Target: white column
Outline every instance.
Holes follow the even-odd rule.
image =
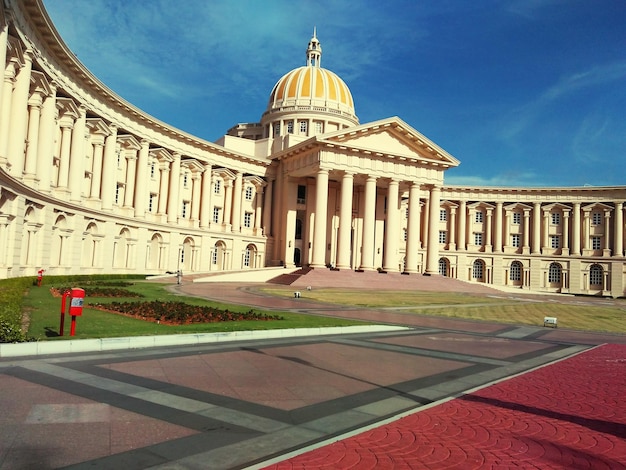
[[[522,230],[523,232],[523,244],[522,246],[524,254],[527,254],[530,248],[529,240],[530,236],[530,211],[525,209],[524,212],[524,218]]]
[[[563,255],[569,255],[569,221],[570,215],[569,211],[563,211],[563,238],[562,251],[561,251]]]
[[[27,104],[29,96],[32,64],[32,50],[29,49],[24,52],[24,64],[17,73],[14,90],[12,94],[10,115],[7,157],[9,168],[9,173],[13,176],[21,177],[24,169],[24,154],[27,128],[27,113],[28,109]]]
[[[0,70],[4,71],[4,67],[6,63],[6,59],[8,32],[8,26],[4,17],[2,14],[2,21],[0,25]],[[2,106],[4,94],[4,88],[0,82],[0,110]]]
[[[102,175],[103,153],[104,145],[102,141],[98,142],[94,142],[93,158],[93,162],[92,181],[90,193],[90,198],[95,199],[99,199],[100,195]]]
[[[613,256],[623,257],[624,251],[624,247],[623,243],[624,237],[624,230],[623,207],[623,202],[615,202],[615,225],[614,229],[615,233],[614,238],[614,244],[615,248],[613,252]]]
[[[150,169],[149,160],[149,142],[146,140],[141,140],[141,147],[139,150],[136,171],[136,185],[134,193],[134,215],[141,218],[145,217],[146,205],[149,199],[148,186],[148,181]]]
[[[201,206],[200,219],[200,228],[207,228],[210,226],[212,211],[211,203],[212,189],[212,165],[208,163],[204,165],[204,170],[202,174]]]
[[[372,176],[368,176],[365,184],[364,207],[363,229],[362,242],[361,269],[366,270],[372,270],[374,262],[375,223],[376,199],[376,178]]]
[[[489,252],[493,251],[492,223],[493,219],[492,215],[493,209],[487,207],[486,212],[486,235],[485,248],[485,252]]]
[[[329,175],[328,170],[323,169],[319,169],[316,176],[316,193],[315,208],[314,231],[312,260],[311,267],[325,267],[326,239],[327,217],[328,189],[328,181]]]
[[[573,204],[573,211],[572,234],[572,246],[571,255],[577,256],[581,254],[581,220],[580,213],[581,205],[578,201]]]
[[[459,226],[458,239],[459,237],[458,246],[458,250],[465,251],[467,248],[467,241],[466,236],[467,228],[466,230],[467,212],[466,201],[463,200],[459,202]]]
[[[398,206],[399,200],[399,183],[396,179],[389,182],[387,204],[387,215],[384,245],[384,259],[383,270],[397,272],[398,270],[398,234],[400,225],[399,220],[399,210]]]
[[[196,172],[192,176],[192,190],[191,213],[191,217],[193,221],[198,221],[200,216],[201,192],[201,174]]]
[[[419,234],[420,230],[419,217],[420,219],[420,187],[418,182],[412,182],[409,192],[409,214],[407,224],[407,236],[405,260],[405,272],[410,273],[417,273],[418,255],[420,240]]]
[[[71,137],[72,125],[68,123],[69,124],[61,126],[61,145],[59,158],[60,162],[59,166],[58,187],[66,189],[68,188],[70,156]]]
[[[352,219],[353,193],[354,174],[347,172],[342,175],[341,192],[341,199],[339,225],[338,244],[337,267],[347,269],[351,267],[351,241]]]
[[[39,131],[41,112],[43,101],[40,93],[36,92],[31,97],[28,103],[28,118],[27,143],[24,170],[24,177],[31,180],[34,180],[37,166],[37,159]]]
[[[38,143],[36,177],[39,181],[39,190],[43,192],[50,192],[51,182],[51,173],[54,155],[53,153],[56,125],[56,118],[57,114],[56,105],[56,86],[53,82],[50,86],[51,90],[50,94],[44,99],[40,121],[40,131]]]
[[[226,227],[226,231],[230,231],[231,227],[231,223],[232,203],[233,198],[232,194],[233,190],[233,181],[224,179],[224,184],[225,189],[224,210],[224,217],[223,222]]]
[[[179,153],[173,153],[173,161],[171,164],[171,168],[169,182],[169,192],[167,212],[167,223],[176,223],[178,219],[180,208],[179,188],[180,178],[181,156]]]
[[[85,153],[84,151],[86,124],[86,109],[82,104],[79,108],[79,115],[75,122],[72,133],[71,152],[70,159],[69,180],[70,196],[71,200],[77,202],[81,200],[81,193],[84,177]]]
[[[256,202],[254,222],[254,231],[255,235],[259,236],[262,234],[261,227],[262,215],[263,189],[262,185],[256,188],[255,202]]]
[[[137,155],[135,150],[134,153],[127,158],[127,163],[126,182],[124,197],[124,207],[132,207],[135,193],[135,183],[137,163]]]
[[[540,237],[541,229],[541,203],[535,201],[533,208],[533,220],[532,241],[532,245],[531,249],[533,254],[541,254],[541,249],[540,245],[541,243]]]
[[[457,227],[456,218],[457,220],[456,212],[456,208],[452,207],[450,209],[450,220],[449,237],[448,244],[449,250],[456,251],[456,233]]]
[[[116,178],[116,156],[117,134],[117,127],[113,125],[109,126],[111,133],[105,140],[105,144],[103,162],[101,193],[102,207],[103,210],[112,210],[114,197],[117,183]]]
[[[606,210],[604,213],[604,225],[603,229],[604,235],[604,248],[605,252],[608,252],[610,249],[610,211]],[[609,253],[604,253],[606,255]]]
[[[549,231],[550,215],[549,211],[544,211],[543,218],[543,239],[542,243],[544,252],[547,250],[550,245],[549,240]]]
[[[427,251],[426,268],[425,273],[432,275],[439,275],[438,262],[439,254],[438,231],[438,224],[440,204],[440,189],[438,186],[434,186],[430,189],[429,206],[429,214],[428,229],[429,237]]]
[[[241,172],[237,172],[234,185],[233,196],[232,228],[232,231],[238,233],[241,231],[241,217],[242,195],[243,186],[242,181],[243,176]]]
[[[169,162],[165,161],[163,162],[159,162],[160,177],[159,188],[159,194],[158,209],[157,213],[160,215],[165,215],[167,212],[167,204],[169,192],[169,175],[171,170]]]
[[[273,185],[274,181],[270,179],[267,182],[267,186],[264,192],[263,224],[263,234],[267,236],[273,235],[272,230],[272,207],[273,189]]]
[[[583,237],[582,242],[583,254],[585,254],[585,250],[589,250],[590,234],[590,212],[586,209],[583,213]]]
[[[494,252],[502,252],[502,244],[503,222],[503,202],[496,202],[495,224],[494,245]]]
[[[13,91],[13,86],[16,74],[15,70],[16,66],[16,62],[12,61],[6,66],[6,69],[0,68],[0,70],[4,70],[4,79],[2,85],[2,100],[0,110],[0,163],[7,163],[7,157],[9,140],[9,136],[11,120],[11,107]],[[0,62],[0,67],[4,66],[4,62]]]

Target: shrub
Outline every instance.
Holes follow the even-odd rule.
[[[32,283],[32,277],[24,277],[20,278],[13,278],[0,281],[0,342],[5,343],[21,342],[26,340],[26,336],[22,330],[22,309],[23,299],[25,292]]]

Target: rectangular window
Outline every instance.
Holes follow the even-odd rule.
[[[300,132],[302,134],[306,134],[307,132],[307,121],[301,121],[299,122]]]
[[[323,132],[323,128],[322,123],[323,122],[317,121],[315,123],[315,130],[317,134],[321,134]]]
[[[186,173],[184,173],[183,178],[183,186],[186,188],[188,185],[188,174]]]
[[[182,218],[186,218],[188,213],[188,209],[189,203],[188,201],[183,201],[182,203],[181,214]]]
[[[274,136],[279,136],[280,134],[280,124],[278,123],[277,122],[274,126]]]
[[[483,234],[481,233],[474,233],[474,245],[478,246],[482,246],[483,242]]]
[[[218,248],[216,247],[214,247],[211,253],[212,255],[212,263],[213,265],[217,265],[218,255]]]
[[[305,204],[306,202],[306,186],[304,185],[298,185],[297,190],[297,204]]]
[[[407,231],[405,228],[403,231],[403,240],[406,241],[407,241]]]
[[[551,248],[556,249],[560,247],[560,236],[556,235],[552,235],[550,236]]]
[[[249,228],[251,227],[252,213],[250,212],[245,212],[244,217],[244,227]]]
[[[215,223],[219,223],[220,221],[220,207],[215,206],[213,212],[213,222]]]
[[[477,211],[475,214],[475,222],[478,223],[482,223],[483,221],[483,212],[481,211]]]
[[[599,212],[593,212],[592,215],[592,225],[601,225],[602,223],[602,214]]]
[[[293,128],[294,126],[293,121],[288,121],[287,124],[287,133],[289,134],[293,134],[294,130]]]
[[[150,170],[150,174],[151,178],[153,178],[155,177],[156,169],[156,165],[153,161],[151,164]]]
[[[157,194],[151,193],[149,197],[148,212],[154,212]]]
[[[247,186],[245,192],[245,199],[248,200],[252,200],[253,198],[253,187],[251,186]]]
[[[521,223],[521,213],[517,212],[514,212],[513,214],[512,221],[513,219],[513,224],[520,225]]]
[[[513,234],[512,237],[512,246],[518,248],[520,247],[520,235],[518,234]]]
[[[221,192],[221,181],[220,179],[216,179],[214,185],[214,194],[220,194]]]
[[[246,249],[244,255],[244,265],[245,267],[249,267],[250,265],[250,259],[251,253],[249,249]]]
[[[121,200],[122,185],[118,184],[116,185],[115,198],[115,204],[119,204],[120,198]]]
[[[440,213],[439,220],[442,221],[447,221],[447,213],[446,209],[440,209]]]
[[[601,249],[601,237],[597,236],[593,236],[595,237],[591,237],[592,244],[592,248],[593,250],[597,250]]]
[[[552,225],[559,225],[560,223],[560,213],[552,213],[551,216],[551,221]]]
[[[409,217],[409,210],[408,206],[405,210],[405,218],[408,219]]]
[[[439,231],[439,243],[441,244],[445,244],[447,240],[447,232],[445,231]]]

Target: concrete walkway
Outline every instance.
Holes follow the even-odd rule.
[[[249,283],[186,283],[178,287],[182,292],[251,305],[359,318],[393,327],[384,331],[368,330],[350,334],[335,333],[219,341],[187,345],[1,358],[0,368],[0,469],[92,468],[123,469],[352,468],[626,468],[626,336],[596,334],[538,327],[516,326],[408,315],[396,311],[341,308],[300,299],[277,299],[261,295]]]

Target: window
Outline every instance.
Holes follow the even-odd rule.
[[[151,193],[149,197],[148,206],[148,212],[154,212],[157,195],[153,193]]]
[[[603,284],[603,269],[599,264],[595,264],[591,266],[589,279],[590,281],[590,285],[595,286],[602,286]]]
[[[448,275],[448,262],[446,258],[440,258],[438,263],[439,265],[439,274],[444,277]]]
[[[213,210],[213,222],[215,223],[219,223],[220,221],[220,207],[215,206]]]
[[[551,283],[560,283],[561,281],[562,269],[560,264],[556,263],[551,263],[549,267],[548,278],[548,282]]]
[[[183,176],[183,186],[186,188],[188,185],[188,173],[185,172]]]
[[[293,134],[294,130],[294,126],[293,121],[288,121],[287,124],[287,133],[289,134]]]
[[[474,245],[478,246],[482,246],[483,242],[482,233],[474,233]]]
[[[409,217],[409,210],[408,206],[405,210],[405,218],[408,219]]]
[[[218,249],[217,244],[213,249],[211,254],[212,258],[212,263],[213,265],[217,265],[218,255]]]
[[[482,261],[481,260],[477,260],[473,262],[472,271],[472,275],[473,279],[481,280],[483,279],[484,265]]]
[[[593,212],[592,215],[592,225],[601,225],[602,223],[602,214],[599,212]]]
[[[512,237],[512,246],[516,248],[519,248],[520,246],[520,235],[518,234],[513,234]]]
[[[300,132],[302,134],[306,134],[307,132],[307,121],[301,121],[299,122]]]
[[[601,237],[597,236],[593,236],[595,237],[591,237],[592,244],[592,248],[593,250],[597,250],[601,249]]]
[[[120,168],[121,166],[121,150],[118,149],[117,152],[117,167]]]
[[[245,199],[248,200],[252,200],[253,198],[253,188],[252,186],[248,186],[245,190]]]
[[[119,203],[121,196],[122,186],[121,184],[117,184],[116,186],[115,197],[115,204],[119,204]]]
[[[512,215],[513,224],[520,225],[521,223],[521,213],[519,212],[514,212]]]
[[[404,229],[403,232],[403,241],[407,241],[407,229]]]
[[[244,217],[244,227],[249,228],[251,227],[252,213],[250,212],[245,212]]]
[[[156,166],[155,162],[152,162],[150,168],[150,177],[153,178],[155,177],[156,170]]]
[[[559,225],[560,223],[560,213],[552,213],[551,216],[551,221],[552,225]]]
[[[447,221],[447,213],[446,209],[440,209],[440,213],[439,220],[442,221]]]
[[[323,132],[323,128],[322,123],[323,122],[317,121],[315,123],[315,130],[317,134],[319,134]]]
[[[220,179],[216,179],[214,185],[214,194],[220,194],[221,192],[221,181]]]
[[[277,122],[274,126],[274,136],[279,136],[280,134],[280,124],[278,123]]]
[[[304,185],[298,185],[297,190],[297,203],[300,204],[305,204],[306,202],[306,186]]]
[[[181,214],[182,218],[186,218],[187,217],[189,201],[183,201],[182,203]]]
[[[445,231],[439,231],[439,243],[444,244],[446,243],[447,237],[447,232]]]
[[[247,247],[244,254],[244,261],[243,263],[245,267],[249,267],[250,265],[250,249]]]
[[[518,261],[516,261],[511,264],[509,275],[509,279],[512,281],[520,281],[521,279],[521,263]]]
[[[475,222],[478,223],[482,223],[483,221],[483,212],[481,211],[477,211],[475,214]]]
[[[560,236],[556,235],[551,235],[550,238],[551,248],[556,249],[560,247]]]

